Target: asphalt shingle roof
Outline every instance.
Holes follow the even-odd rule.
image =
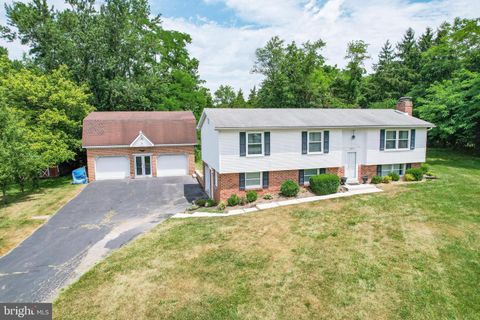
[[[209,108],[204,110],[205,115],[209,118],[218,129],[237,128],[322,128],[347,127],[434,127],[433,124],[411,116],[393,109],[280,109],[243,109]]]

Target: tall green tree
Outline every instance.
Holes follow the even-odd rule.
[[[220,87],[214,92],[214,96],[213,103],[215,107],[220,108],[228,108],[233,107],[236,96],[234,89],[231,86],[227,85],[220,85]]]
[[[347,78],[346,86],[347,102],[353,105],[361,104],[362,106],[366,106],[363,98],[362,91],[361,92],[362,86],[363,76],[366,72],[365,65],[364,67],[365,60],[369,59],[370,57],[367,52],[368,44],[361,40],[353,41],[348,44],[345,59],[348,59],[348,63],[345,71]]]
[[[233,108],[243,108],[247,107],[247,104],[244,97],[242,89],[239,89],[233,102]]]
[[[49,6],[45,0],[33,0],[27,3],[17,2],[6,6],[8,24],[2,35],[9,40],[19,39],[22,43],[31,46],[30,55],[34,64],[47,71],[57,70],[61,65],[67,65],[76,83],[87,83],[92,94],[92,101],[98,110],[193,110],[197,117],[208,103],[207,91],[202,88],[198,73],[198,61],[190,57],[186,46],[192,41],[189,35],[175,31],[169,31],[162,28],[161,19],[157,16],[152,16],[147,0],[107,0],[97,7],[95,0],[66,0],[71,8],[63,10],[55,10]]]

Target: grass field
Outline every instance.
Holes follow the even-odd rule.
[[[31,234],[37,228],[46,221],[44,220],[35,220],[31,217],[38,216],[48,216],[57,212],[60,208],[77,194],[83,187],[83,185],[71,185],[71,179],[67,178],[53,178],[40,181],[40,187],[33,191],[26,191],[23,193],[15,186],[9,189],[7,194],[8,204],[0,203],[0,256],[7,252]]]
[[[54,305],[54,317],[58,319],[438,319],[479,319],[480,312],[480,159],[435,149],[429,153],[429,163],[440,179],[436,181],[399,185],[387,185],[384,193],[346,198],[292,206],[235,217],[179,220],[172,219],[160,225],[151,232],[115,252],[62,293]]]

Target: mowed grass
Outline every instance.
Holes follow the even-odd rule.
[[[360,196],[286,207],[236,217],[180,220],[170,219],[139,239],[119,250],[97,265],[61,294],[54,305],[54,318],[61,319],[479,319],[480,313],[480,159],[435,149],[428,154],[431,167],[439,176],[439,180],[385,187],[386,193]]]
[[[15,185],[10,189],[7,195],[8,202],[5,206],[0,198],[0,256],[4,254],[17,245],[27,237],[37,228],[45,222],[45,220],[35,220],[31,217],[52,215],[77,194],[83,187],[83,185],[71,185],[71,179],[67,178],[53,178],[40,181],[40,187],[32,191],[27,189],[23,194]]]

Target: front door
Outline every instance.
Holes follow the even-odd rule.
[[[355,179],[357,178],[356,161],[356,152],[348,152],[347,155],[347,162],[346,175],[348,179]]]
[[[151,156],[149,155],[135,155],[135,173],[136,177],[150,177],[152,176],[151,169]]]

